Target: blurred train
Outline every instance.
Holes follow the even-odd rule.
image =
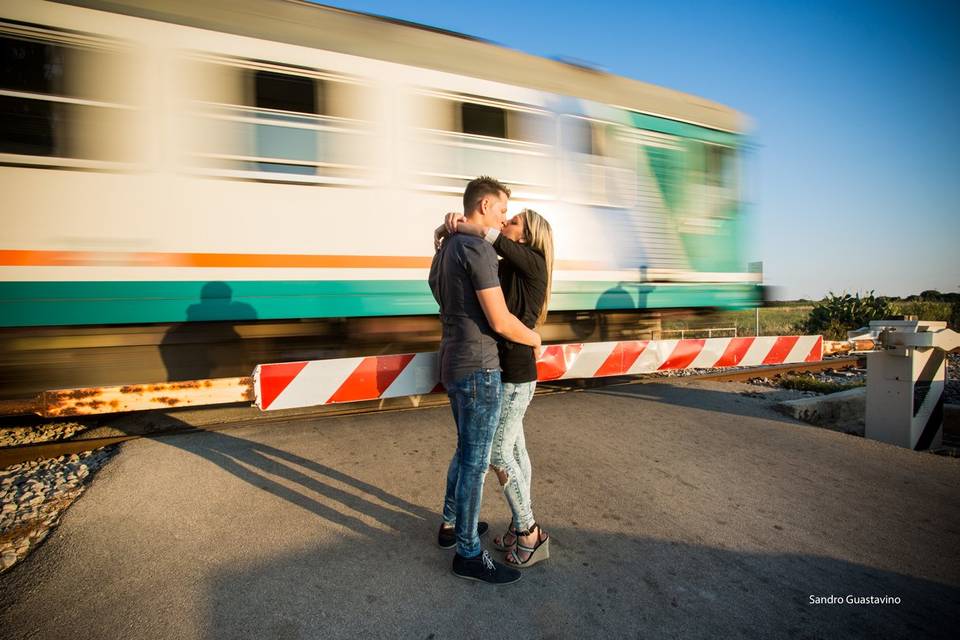
[[[533,207],[552,221],[557,251],[548,339],[611,339],[666,310],[756,306],[760,297],[760,280],[743,262],[745,227],[739,185],[744,119],[733,110],[702,99],[564,62],[536,57],[459,34],[295,0],[4,0],[0,13],[0,398],[22,397],[44,389],[245,375],[259,362],[432,347],[438,338],[435,305],[425,281],[432,253],[431,232],[445,212],[459,210],[464,184],[479,174],[491,174],[512,187],[511,210]]]

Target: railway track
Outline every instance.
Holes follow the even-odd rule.
[[[164,413],[151,420],[125,420],[113,416],[107,420],[120,426],[105,427],[101,423],[107,421],[102,417],[89,419],[92,426],[89,437],[81,434],[71,439],[18,445],[0,448],[0,468],[30,460],[54,458],[97,449],[145,437],[159,437],[205,431],[216,431],[283,422],[293,419],[306,420],[365,414],[375,412],[406,411],[447,405],[447,398],[442,394],[343,404],[326,405],[303,410],[287,410],[263,414],[252,408],[235,408],[223,419],[206,422],[195,419],[199,410],[188,411],[194,418],[192,422],[177,417],[177,412]],[[842,357],[811,363],[735,368],[723,371],[681,376],[668,376],[652,374],[547,382],[538,385],[537,395],[541,395],[591,389],[621,384],[651,384],[693,380],[742,381],[760,377],[773,377],[792,372],[808,372],[864,366],[864,359],[855,357]]]

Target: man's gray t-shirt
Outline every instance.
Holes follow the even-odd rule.
[[[440,352],[441,381],[448,389],[457,381],[479,369],[500,369],[497,343],[498,335],[491,329],[477,297],[476,291],[499,286],[497,256],[492,246],[481,238],[470,235],[457,233],[446,239],[433,260],[429,277],[429,285],[439,305],[443,331]]]

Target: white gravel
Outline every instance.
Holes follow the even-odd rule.
[[[960,354],[947,354],[947,380],[944,395],[945,402],[949,404],[960,404]]]
[[[69,439],[78,433],[87,429],[87,426],[74,422],[27,424],[22,426],[6,427],[0,428],[0,447],[6,447]]]
[[[852,386],[857,383],[865,384],[866,376],[866,369],[850,369],[852,370],[835,371],[807,372],[802,375],[812,376],[821,381],[838,383]],[[682,377],[748,370],[755,367],[717,367],[713,368],[692,368],[677,370],[668,370],[654,373],[648,375],[660,377]],[[748,383],[765,386],[779,386],[780,378],[767,378],[759,376],[752,379]],[[820,395],[815,392],[807,392],[813,395]],[[824,361],[830,361],[829,357]]]
[[[104,465],[112,456],[117,447],[105,447],[94,451],[64,456],[54,459],[30,461],[0,469],[0,572],[8,570],[27,555],[46,538],[50,530],[58,524],[63,513],[83,492],[93,478],[92,474]]]

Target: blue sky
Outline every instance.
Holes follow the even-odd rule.
[[[747,165],[746,188],[753,230],[747,260],[763,260],[766,280],[778,298],[819,297],[828,292],[875,290],[883,295],[905,295],[927,289],[960,292],[960,12],[960,3],[948,1],[888,2],[696,2],[660,3],[554,0],[467,2],[346,0],[326,4],[399,18],[477,36],[537,55],[575,57],[614,73],[699,95],[732,106],[750,117],[754,149]]]

